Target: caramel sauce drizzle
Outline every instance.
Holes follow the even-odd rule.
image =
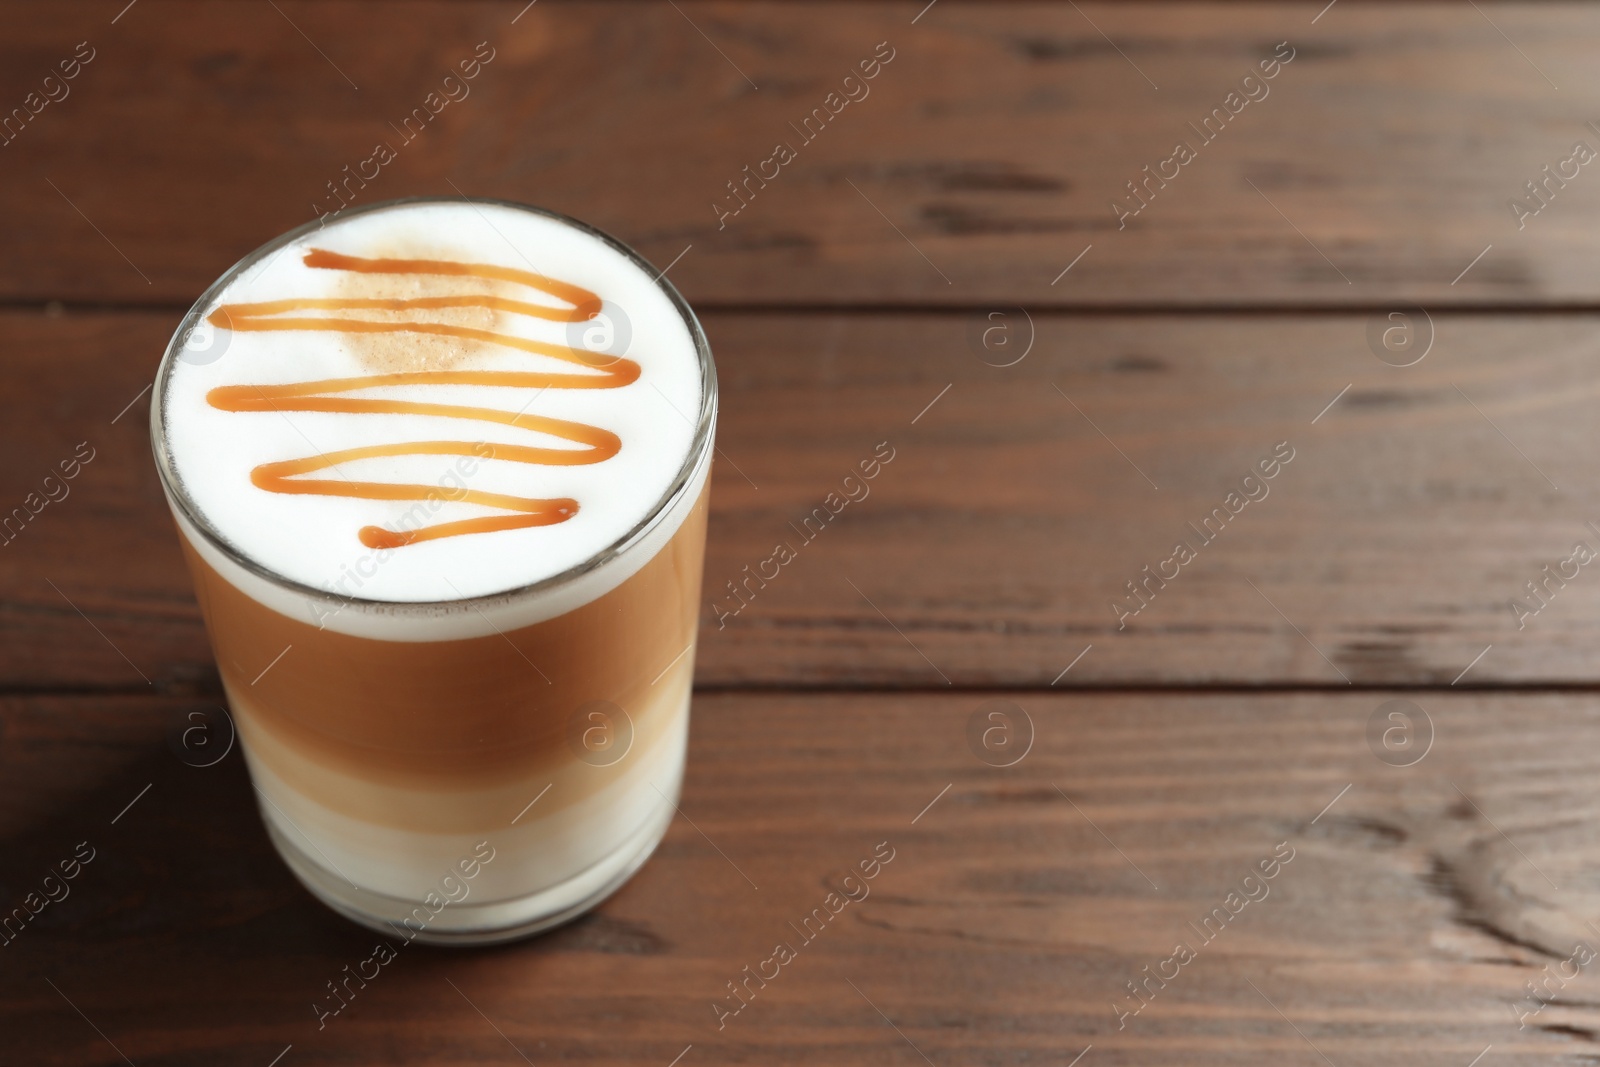
[[[386,321],[328,315],[296,316],[301,311],[381,310],[395,312],[449,308],[482,308],[556,322],[582,322],[598,316],[602,303],[594,292],[528,271],[487,264],[418,259],[362,258],[311,248],[303,258],[309,267],[374,274],[462,276],[513,283],[553,296],[568,307],[532,304],[487,293],[401,299],[367,298],[308,298],[222,305],[207,318],[214,327],[239,331],[333,331],[347,333],[420,333],[496,345],[587,367],[582,373],[451,370],[388,373],[274,385],[235,385],[210,389],[206,399],[213,407],[231,412],[308,411],[353,414],[405,414],[470,419],[545,433],[584,446],[570,449],[445,440],[370,445],[255,466],[250,475],[254,485],[274,493],[324,495],[379,500],[425,500],[431,496],[477,504],[507,512],[398,531],[376,526],[361,527],[358,537],[370,549],[394,548],[433,539],[557,524],[576,516],[579,502],[570,498],[543,499],[432,485],[305,478],[307,474],[359,459],[413,455],[460,455],[537,465],[582,465],[603,462],[621,450],[620,437],[602,428],[540,415],[453,404],[343,395],[380,387],[408,385],[470,385],[530,388],[607,389],[627,386],[642,372],[635,361],[467,326],[435,321]]]

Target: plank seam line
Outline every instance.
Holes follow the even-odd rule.
[[[984,302],[974,301],[931,303],[885,301],[840,303],[816,302],[774,303],[766,302],[692,301],[698,315],[801,316],[805,315],[880,316],[895,315],[964,316],[1024,305],[1031,314],[1068,318],[1140,316],[1183,317],[1297,317],[1387,314],[1415,299],[1388,303],[1353,302],[1320,304],[1224,303],[1199,304],[1135,303],[1070,304],[1055,302],[1029,303],[1010,296]],[[165,302],[77,302],[70,300],[21,300],[0,298],[0,312],[32,314],[55,318],[148,314],[181,316],[189,310],[190,304]],[[1600,314],[1600,302],[1503,303],[1482,301],[1467,303],[1440,302],[1431,304],[1429,309],[1440,314],[1479,316],[1547,316]]]
[[[1464,693],[1555,695],[1600,694],[1600,682],[1489,682],[1451,685],[1447,682],[1357,682],[1351,685],[1308,682],[1181,684],[1095,684],[1053,687],[1047,683],[939,686],[850,684],[723,683],[695,686],[695,695],[760,695],[921,696],[961,694],[997,694],[1042,696],[1085,695],[1211,696],[1336,695],[1407,693],[1447,696]],[[143,699],[221,703],[224,699],[220,692],[192,689],[151,690],[146,687],[18,686],[0,685],[0,699],[43,698],[111,698],[138,697]]]

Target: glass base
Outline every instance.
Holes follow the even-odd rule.
[[[662,839],[676,812],[677,787],[658,810],[609,855],[563,882],[519,898],[482,903],[449,903],[422,929],[404,923],[418,907],[418,901],[401,899],[360,889],[318,863],[280,832],[271,819],[263,819],[275,848],[300,883],[321,902],[353,922],[386,935],[426,944],[467,947],[499,944],[531,936],[577,918],[612,895],[645,863]]]

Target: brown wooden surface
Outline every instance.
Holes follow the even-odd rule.
[[[1513,1009],[1530,977],[1592,934],[1594,781],[1600,770],[1600,706],[1592,696],[1449,694],[1422,698],[1437,733],[1432,751],[1408,769],[1380,764],[1363,740],[1368,716],[1390,693],[1257,696],[1020,695],[1036,727],[1032,751],[1006,770],[982,765],[965,746],[966,718],[990,693],[948,695],[703,695],[696,705],[687,792],[680,819],[653,861],[600,912],[537,942],[477,953],[408,948],[320,1032],[311,1004],[328,979],[371,952],[373,937],[332,916],[299,890],[261,835],[238,753],[209,769],[184,766],[165,749],[164,734],[191,705],[157,698],[10,698],[0,710],[6,790],[0,821],[8,872],[27,884],[85,839],[98,851],[71,891],[0,953],[10,1063],[84,1065],[122,1062],[62,993],[135,1064],[266,1063],[292,1043],[286,1063],[489,1064],[535,1063],[666,1064],[691,1044],[682,1064],[920,1063],[951,1064],[1066,1064],[1088,1044],[1103,1063],[1319,1063],[1313,1045],[1336,1064],[1466,1063],[1491,1043],[1496,1063],[1560,1063],[1592,1050],[1597,1019],[1591,967],[1519,1032]],[[849,867],[886,840],[896,852],[869,889],[719,1032],[711,1003],[744,966],[765,958]],[[1214,907],[1283,842],[1294,857],[1165,990],[1119,1031],[1112,1003]],[[152,788],[113,826],[109,822],[148,783]]]
[[[1600,86],[1591,75],[1600,29],[1578,4],[1452,5],[1343,2],[1313,25],[1319,4],[1048,5],[940,3],[912,26],[924,2],[853,4],[538,4],[512,25],[522,3],[251,4],[144,1],[111,26],[124,0],[12,4],[0,50],[0,101],[8,108],[81,39],[98,49],[62,103],[49,105],[5,153],[0,195],[8,206],[0,297],[186,303],[266,236],[310,220],[327,183],[366,157],[460,59],[488,40],[497,58],[362,194],[363,199],[460,192],[537,202],[593,221],[664,264],[693,244],[673,275],[692,301],[781,303],[1006,301],[1043,304],[1336,305],[1354,300],[1516,304],[1593,303],[1600,270],[1586,238],[1600,223],[1600,177],[1583,171],[1520,231],[1506,203],[1581,138],[1599,148]],[[1108,205],[1148,163],[1153,166],[1281,40],[1296,57],[1125,230]],[[896,51],[859,105],[851,104],[722,231],[712,206],[745,165],[756,166],[882,40]],[[1066,280],[1049,283],[1089,243],[1095,247]],[[1495,247],[1457,286],[1450,282],[1491,242]],[[933,262],[925,263],[873,205]]]
[[[1526,989],[1600,936],[1594,821],[1600,738],[1600,581],[1587,566],[1520,628],[1510,600],[1600,530],[1593,466],[1600,180],[1587,165],[1520,231],[1507,202],[1581,140],[1600,147],[1600,10],[1578,4],[1426,3],[788,3],[216,3],[0,4],[0,117],[86,39],[97,56],[0,155],[0,515],[86,441],[96,457],[0,554],[0,914],[86,840],[98,856],[0,955],[0,1066],[563,1063],[1033,1065],[1594,1063],[1600,1018],[1592,963],[1535,1015]],[[361,196],[494,195],[553,206],[610,230],[665,267],[701,311],[717,355],[723,395],[685,815],[638,876],[588,918],[530,943],[475,953],[409,948],[322,1031],[311,1004],[373,941],[300,891],[262,834],[238,751],[203,769],[175,758],[171,734],[221,695],[148,452],[146,386],[180,311],[235,258],[313,214],[312,202],[485,39],[495,60]],[[882,840],[897,851],[871,890],[720,1031],[711,1003]],[[1108,202],[1283,39],[1296,59],[1123,230]],[[897,49],[866,100],[851,105],[723,230],[710,204],[882,40]],[[1124,630],[1110,604],[1284,440],[1296,457]],[[896,451],[878,479],[724,628],[714,605],[884,440]],[[1115,1003],[1282,841],[1296,857],[1146,1008],[1120,1023]],[[1015,766],[989,767],[968,744],[970,716],[994,699],[1024,708],[1036,736]],[[1435,342],[1416,366],[1386,366],[1368,339],[1410,302],[1430,308]],[[1399,697],[1426,713],[1433,745],[1410,767],[1377,740]]]
[[[1034,350],[1013,367],[986,366],[969,340],[981,315],[709,314],[724,396],[699,656],[701,685],[1049,685],[1088,644],[1094,647],[1058,685],[1448,684],[1491,643],[1462,684],[1600,682],[1600,581],[1584,570],[1521,629],[1510,601],[1582,540],[1600,549],[1600,492],[1588,474],[1600,437],[1593,414],[1596,317],[1437,315],[1435,350],[1413,368],[1385,366],[1366,349],[1367,314],[1143,317],[1037,315]],[[211,678],[210,657],[148,454],[145,399],[111,424],[146,384],[173,317],[159,313],[46,316],[0,313],[0,338],[27,393],[13,404],[12,461],[0,470],[0,499],[19,501],[82,440],[98,450],[63,502],[51,504],[0,553],[0,676],[22,686],[194,686]],[[1210,546],[1189,532],[1281,441],[1296,455]],[[809,544],[795,529],[882,440],[896,450],[862,501],[850,504]],[[1168,556],[1180,535],[1198,547],[1198,558],[1120,631],[1112,599],[1134,604],[1123,585]],[[722,627],[716,613],[740,604],[726,589],[783,540],[800,556]],[[1028,320],[1013,312],[1019,343]]]

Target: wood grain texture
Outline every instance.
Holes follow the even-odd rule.
[[[1600,219],[1600,180],[1581,167],[1521,229],[1508,203],[1581,140],[1599,146],[1600,85],[1591,68],[1600,26],[1581,4],[1339,4],[1312,24],[1316,5],[1230,4],[1045,5],[940,3],[912,24],[923,4],[614,3],[535,5],[512,24],[523,2],[250,5],[144,0],[111,25],[120,3],[60,4],[10,3],[0,53],[0,110],[17,106],[86,38],[97,57],[3,149],[0,196],[10,206],[0,259],[0,299],[187,303],[232,262],[273,235],[313,218],[329,188],[386,141],[397,151],[357,200],[458,192],[536,202],[597,223],[664,265],[692,245],[672,275],[694,302],[1099,305],[1593,304],[1600,268],[1587,242]],[[1296,57],[1207,145],[1190,132],[1280,40]],[[885,40],[895,53],[860,102],[848,105],[808,144],[792,129]],[[466,95],[406,142],[395,129],[481,41],[496,51]],[[1110,203],[1182,139],[1198,153],[1123,229]],[[798,156],[723,226],[713,205],[782,141]],[[1056,285],[1061,270],[1091,243],[1094,249]]]
[[[1600,138],[1600,16],[1574,3],[979,3],[467,2],[209,4],[188,0],[0,6],[0,450],[0,919],[84,842],[96,856],[21,932],[0,929],[0,1065],[712,1065],[1511,1064],[1600,1062],[1600,977],[1574,950],[1600,951],[1594,787],[1600,759],[1600,577],[1567,561],[1578,541],[1600,549],[1600,489],[1594,483],[1600,179],[1587,164],[1531,202],[1526,184]],[[217,761],[176,741],[201,713],[221,746],[216,674],[148,451],[148,384],[180,310],[241,255],[314,214],[381,141],[397,151],[355,198],[466,194],[535,202],[599,224],[663,266],[704,315],[723,387],[689,769],[681,813],[652,862],[594,914],[533,942],[465,954],[409,946],[324,1027],[313,1006],[376,939],[311,901],[268,846],[237,748]],[[1208,145],[1191,131],[1282,40],[1295,57]],[[812,142],[793,129],[882,41],[895,58]],[[813,942],[793,928],[878,846],[895,858]],[[481,41],[495,57],[413,140],[396,128]],[[1122,228],[1111,202],[1181,139],[1199,150]],[[83,40],[95,58],[18,133],[3,124]],[[1372,341],[1412,302],[1428,355],[1408,368],[1381,362]],[[730,218],[727,184],[783,141],[798,154]],[[797,954],[742,1007],[728,988],[782,943]],[[1127,589],[1183,539],[1195,557],[1135,599]],[[782,543],[797,554],[775,577],[750,578]],[[1271,481],[1242,483],[1263,458],[1290,449]],[[1192,530],[1218,507],[1227,519],[1215,537]],[[865,487],[845,478],[892,450]]]
[[[1591,684],[1600,679],[1600,583],[1586,566],[1536,614],[1519,617],[1510,604],[1581,541],[1600,549],[1600,495],[1586,473],[1595,450],[1595,317],[1436,315],[1434,351],[1413,368],[1385,366],[1366,349],[1367,316],[1036,316],[1033,349],[1013,367],[972,340],[994,324],[980,316],[717,314],[706,317],[724,389],[698,663],[702,686],[1048,686],[1088,644],[1094,646],[1058,685],[1449,684],[1491,643],[1462,683]],[[0,551],[0,684],[11,688],[143,686],[214,691],[212,662],[148,452],[145,385],[176,316],[164,314],[42,315],[0,314],[13,389],[0,398],[0,436],[10,460],[0,472],[0,515],[20,505],[85,440],[97,456]],[[1281,441],[1296,455],[1208,545],[1193,531]],[[1113,601],[1137,607],[1124,585],[1169,558],[1180,537],[1198,554],[1121,629]],[[895,456],[825,527],[806,518],[846,497],[848,475],[884,441]],[[737,599],[727,584],[748,582],[782,542],[799,557]],[[1011,344],[1024,345],[1028,320],[1011,315]]]
[[[698,698],[683,813],[653,861],[596,914],[545,938],[493,951],[458,953],[409,947],[320,1032],[311,1005],[328,980],[370,953],[374,938],[326,912],[291,881],[262,834],[237,752],[208,769],[180,764],[163,741],[190,705],[152,697],[8,698],[0,703],[0,902],[9,909],[82,840],[97,851],[70,888],[0,951],[6,1062],[76,1065],[121,1063],[110,1043],[137,1064],[267,1063],[290,1043],[294,1064],[589,1063],[680,1063],[881,1063],[1063,1064],[1092,1042],[1089,1062],[1284,1063],[1344,1063],[1466,1063],[1491,1043],[1497,1063],[1568,1062],[1595,1052],[1594,967],[1564,985],[1561,1001],[1517,1023],[1524,984],[1569,957],[1577,940],[1596,947],[1592,781],[1600,769],[1600,706],[1592,696],[1423,696],[1435,735],[1430,751],[1410,768],[1380,763],[1364,741],[1368,717],[1389,694],[1268,696],[1023,695],[1035,731],[1031,750],[1011,768],[986,766],[966,746],[967,719],[988,695],[725,695]],[[895,851],[861,902],[849,905],[720,1031],[710,1004],[779,942],[880,841]],[[1119,1029],[1114,1003],[1181,940],[1198,944],[1197,957]],[[1208,944],[1190,931],[1274,851],[1293,856]]]

